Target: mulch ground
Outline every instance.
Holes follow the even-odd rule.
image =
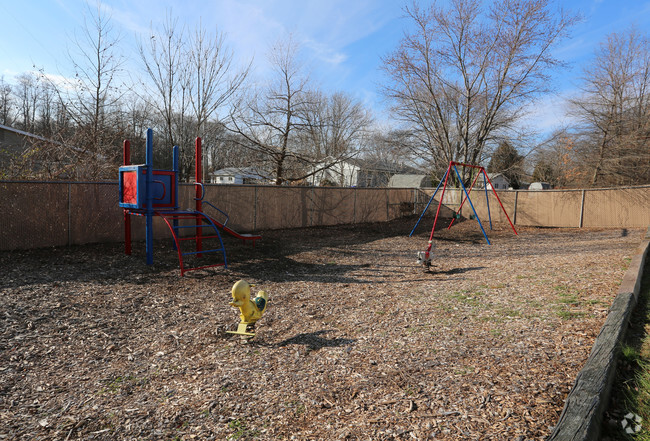
[[[518,229],[518,236],[503,225],[488,232],[492,245],[487,245],[476,223],[469,221],[436,232],[433,265],[429,273],[416,264],[416,252],[425,249],[431,222],[412,238],[407,237],[415,218],[387,223],[265,232],[255,248],[227,239],[229,266],[187,273],[181,278],[175,253],[166,242],[157,243],[154,266],[145,265],[144,244],[134,244],[134,255],[125,256],[119,243],[0,253],[0,439],[56,440],[175,440],[407,440],[541,440],[548,436],[562,409],[563,402],[598,333],[642,232],[635,230]],[[224,331],[237,328],[238,312],[229,305],[231,285],[244,278],[271,296],[267,312],[257,325],[257,337],[246,343]]]

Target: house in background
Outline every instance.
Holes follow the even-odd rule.
[[[431,183],[429,178],[425,175],[421,174],[396,174],[391,177],[388,184],[388,187],[397,188],[421,188],[430,186]]]
[[[510,180],[505,176],[501,173],[488,173],[488,177],[491,182],[494,186],[494,190],[506,190],[510,188]],[[483,182],[477,182],[477,187],[483,187]],[[492,187],[488,181],[487,185],[487,189],[491,191]],[[478,181],[483,181],[480,177]]]
[[[69,170],[71,164],[79,163],[77,155],[84,153],[82,149],[64,144],[41,136],[0,124],[0,179],[17,172],[22,179],[46,176],[50,178],[54,177],[58,179],[65,178],[74,178],[74,171]],[[97,155],[103,161],[105,159]]]
[[[239,168],[232,167],[222,169],[209,173],[211,183],[222,184],[261,184],[269,182],[269,178],[262,173],[251,167]]]
[[[34,142],[41,142],[46,143],[51,142],[44,138],[34,134],[26,132],[4,125],[0,125],[0,169],[3,169],[11,164],[12,161],[20,157],[33,146]]]
[[[393,175],[406,173],[417,173],[418,171],[410,167],[387,163],[383,161],[353,158],[337,162],[331,158],[327,158],[322,161],[312,166],[312,171],[317,171],[307,179],[309,185],[320,186],[359,187],[361,188],[376,187],[384,187],[388,186],[390,180]]]

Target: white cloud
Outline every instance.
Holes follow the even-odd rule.
[[[102,6],[110,19],[118,23],[124,30],[133,32],[137,35],[147,35],[150,30],[149,22],[143,20],[137,11],[121,8],[112,7],[103,2]]]
[[[239,57],[245,60],[255,57],[255,63],[262,72],[266,72],[266,55],[271,44],[290,33],[303,48],[307,60],[315,65],[314,69],[325,70],[340,68],[350,59],[350,54],[346,47],[376,31],[393,16],[382,12],[382,3],[368,0],[353,2],[341,0],[299,2],[272,0],[261,2],[246,0],[218,0],[212,6],[211,13],[221,29],[227,34],[227,40]]]
[[[534,102],[525,109],[526,114],[520,121],[520,125],[524,127],[528,127],[537,132],[543,134],[549,134],[555,130],[575,123],[575,118],[568,114],[569,106],[568,101],[576,92],[572,90],[567,90],[557,94],[549,95]]]

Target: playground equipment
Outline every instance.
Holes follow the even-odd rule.
[[[261,318],[265,311],[268,303],[268,294],[264,291],[259,291],[256,297],[252,301],[250,297],[251,285],[244,280],[240,280],[232,286],[232,293],[233,301],[229,303],[231,306],[239,308],[240,312],[240,321],[237,331],[226,331],[229,333],[251,337],[255,336],[254,329],[255,323]]]
[[[456,219],[460,219],[460,214],[465,201],[468,201],[475,217],[486,240],[489,246],[490,243],[479,217],[470,198],[470,194],[479,177],[483,175],[483,180],[489,221],[490,229],[492,229],[492,224],[488,194],[488,182],[500,206],[516,236],[518,234],[508,215],[484,168],[484,167],[450,161],[449,165],[444,175],[412,230],[408,236],[411,237],[433,200],[441,186],[443,186],[429,240],[427,249],[417,253],[418,263],[423,265],[428,269],[431,265],[431,251],[433,244],[433,238],[449,177],[454,170],[462,188],[464,195],[457,211],[455,211],[451,222],[447,228],[451,228]],[[465,167],[478,170],[468,191],[465,186],[456,166]]]
[[[195,209],[180,210],[178,203],[178,181],[179,147],[173,146],[173,170],[157,170],[153,168],[153,131],[148,128],[146,144],[146,164],[130,165],[130,141],[124,140],[124,165],[119,168],[119,204],[124,210],[125,242],[125,254],[131,255],[131,215],[146,217],[146,260],[148,265],[153,265],[153,218],[157,216],[163,219],[172,234],[175,249],[178,254],[181,276],[186,272],[218,266],[227,267],[226,253],[219,229],[237,238],[254,243],[262,236],[249,234],[240,234],[226,226],[229,219],[228,215],[210,203],[203,200],[205,191],[202,182],[202,161],[201,138],[196,138],[195,151],[195,186],[196,190]],[[212,253],[223,256],[221,262],[189,268],[184,265],[184,257],[190,255],[200,257]],[[220,222],[213,217],[203,212],[203,202],[224,217],[226,221]],[[194,241],[195,247],[193,251],[183,251],[181,245]],[[210,249],[202,249],[205,240],[211,240],[215,245]],[[180,234],[194,229],[194,235]]]

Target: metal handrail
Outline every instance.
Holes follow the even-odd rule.
[[[220,213],[225,217],[225,221],[223,222],[222,223],[223,226],[226,226],[229,220],[229,215],[209,202],[207,201],[203,201],[202,203],[208,205]]]
[[[194,185],[199,187],[201,190],[201,197],[199,198],[194,198],[195,201],[203,201],[203,199],[205,195],[205,190],[203,184],[198,182],[195,182]]]

